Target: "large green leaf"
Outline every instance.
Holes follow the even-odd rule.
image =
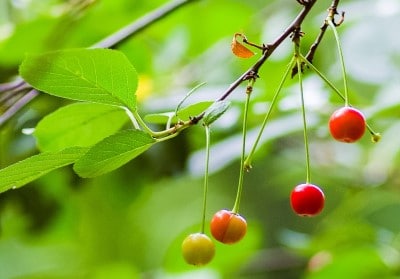
[[[136,110],[136,101],[135,94],[137,87],[137,74],[134,68],[124,54],[118,51],[106,49],[77,49],[52,52],[44,54],[27,56],[20,68],[20,74],[27,82],[37,89],[49,94],[69,99],[94,102],[120,106],[125,106],[132,110]]]
[[[0,193],[10,189],[14,189],[22,186],[56,169],[73,163],[87,151],[87,148],[75,147],[56,152],[46,152],[38,154],[16,163],[0,170]]]
[[[81,158],[74,164],[74,169],[81,177],[93,177],[101,175],[114,170],[125,164],[139,155],[151,147],[156,141],[149,135],[139,130],[124,130],[106,138],[95,145]]]
[[[43,118],[36,127],[34,134],[36,137],[39,148],[43,151],[54,151],[63,149],[74,146],[90,146],[98,142],[104,138],[115,133],[127,122],[128,118],[124,110],[118,107],[92,103],[75,103],[61,108]]]

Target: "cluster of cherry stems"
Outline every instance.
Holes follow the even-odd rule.
[[[345,106],[335,111],[330,118],[329,123],[329,127],[332,137],[339,141],[350,143],[356,141],[362,137],[366,128],[366,123],[363,114],[358,110],[349,106]],[[210,223],[210,231],[215,240],[225,244],[233,244],[238,242],[245,236],[247,229],[247,221],[239,214],[229,210],[223,209],[214,214]],[[323,191],[317,186],[310,183],[304,183],[296,186],[292,191],[290,197],[291,206],[295,213],[301,216],[314,216],[320,213],[324,207],[325,199]],[[191,234],[185,238],[182,244],[182,253],[186,262],[193,265],[200,266],[209,263],[215,255],[215,246],[211,239],[203,232]]]
[[[379,134],[373,132],[368,125],[363,114],[358,110],[349,105],[347,95],[347,87],[345,75],[344,65],[342,62],[342,67],[345,84],[345,93],[344,97],[345,105],[333,112],[329,120],[329,130],[332,137],[339,142],[351,143],[360,139],[368,127],[373,137],[373,141],[379,141]],[[242,188],[239,181],[238,195],[232,210],[223,209],[214,214],[210,223],[210,232],[214,239],[224,244],[233,244],[238,242],[245,236],[247,229],[247,222],[238,212],[238,205]],[[199,266],[209,263],[213,258],[215,254],[215,246],[213,242],[204,232],[206,196],[208,176],[209,126],[205,124],[207,137],[207,151],[205,185],[205,190],[202,227],[201,232],[191,234],[186,237],[182,244],[182,253],[183,257],[188,264]],[[306,147],[307,175],[307,179],[306,183],[297,185],[292,191],[290,195],[290,203],[294,212],[300,216],[306,216],[310,217],[318,215],[323,209],[325,201],[325,196],[322,190],[317,186],[309,182],[309,169],[308,146],[306,134],[306,129],[304,113],[304,100],[303,102],[303,116]],[[241,37],[246,38],[241,34],[235,34],[232,46],[232,50],[235,55],[244,58],[252,56],[251,51],[236,41],[236,37]],[[300,60],[300,55],[297,48],[295,52],[295,56],[297,64],[301,91],[303,99],[302,79],[301,78],[302,67],[299,61],[306,63],[304,59]],[[341,60],[343,62],[339,41],[337,40]],[[240,173],[242,176],[243,170],[243,160]],[[338,39],[337,35],[334,30],[336,39]],[[323,79],[329,83],[324,77]]]

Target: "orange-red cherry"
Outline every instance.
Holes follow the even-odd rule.
[[[356,109],[351,107],[345,106],[335,111],[331,116],[329,122],[329,129],[332,137],[339,141],[343,142],[350,143],[354,142],[360,139],[363,135],[366,129],[366,121],[364,115],[360,111]]]
[[[319,214],[322,210],[324,206],[325,201],[325,197],[323,192],[318,186],[311,184],[299,184],[292,190],[290,198],[292,208],[296,214],[302,216],[306,216],[310,217]]]
[[[210,230],[213,237],[218,241],[225,244],[233,244],[238,242],[245,236],[247,229],[247,222],[243,217],[238,214],[228,210],[221,210],[215,213],[211,221],[210,226]]]

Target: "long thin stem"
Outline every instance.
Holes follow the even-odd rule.
[[[306,183],[310,183],[311,178],[310,171],[310,162],[309,147],[308,138],[307,125],[306,114],[304,98],[304,94],[302,77],[301,60],[298,58],[296,59],[298,70],[299,83],[301,100],[302,114],[302,118],[304,129],[303,128],[304,140],[305,151],[306,161]]]
[[[204,233],[205,231],[206,209],[207,207],[207,199],[209,180],[209,167],[210,147],[210,127],[207,125],[205,125],[206,143],[206,154],[205,165],[204,178],[203,199],[203,207],[202,218],[201,229],[201,233]]]
[[[235,201],[232,211],[234,213],[238,213],[239,211],[240,203],[242,194],[244,178],[244,174],[245,170],[244,165],[246,145],[247,126],[248,112],[249,106],[251,93],[247,93],[246,98],[244,110],[242,130],[242,146],[241,155],[240,168],[238,185],[236,198]]]
[[[345,105],[347,106],[349,105],[348,92],[348,88],[347,75],[344,61],[344,57],[340,41],[338,33],[335,25],[333,22],[333,21],[332,17],[328,17],[327,21],[332,30],[333,31],[337,46],[339,57],[339,58],[341,65],[342,74],[344,85],[344,97]]]
[[[294,50],[294,54],[296,61],[299,84],[300,93],[301,101],[302,119],[303,123],[303,132],[305,152],[306,166],[306,183],[310,183],[311,179],[310,170],[310,162],[309,147],[308,138],[307,123],[304,96],[303,80],[302,76],[303,72],[302,71],[302,67],[303,59],[300,52],[300,41],[302,34],[299,27],[293,35]]]
[[[301,58],[304,63],[310,68],[318,75],[319,75],[324,82],[342,99],[345,100],[345,97],[329,79],[321,72],[310,62],[303,56],[300,54],[299,53],[299,58]]]
[[[205,84],[207,83],[203,82],[197,85],[189,91],[181,101],[180,101],[176,107],[175,111],[174,112],[174,116],[178,116],[178,112],[185,101],[199,88]]]
[[[334,86],[324,74],[320,71],[310,62],[303,56],[300,54],[299,56],[303,62],[319,76],[341,99],[345,101],[346,100],[344,95]],[[373,142],[377,142],[379,141],[381,136],[380,133],[375,132],[372,128],[367,122],[366,126],[369,132],[372,136],[372,140]],[[348,106],[352,106],[351,103],[348,103]]]
[[[271,115],[272,111],[276,104],[278,97],[285,82],[289,74],[291,68],[293,67],[294,63],[294,59],[292,59],[289,64],[275,92],[271,101],[271,103],[262,123],[258,134],[249,154],[246,159],[244,163],[244,169],[248,170],[251,169],[252,158],[255,152],[263,134],[267,123]]]

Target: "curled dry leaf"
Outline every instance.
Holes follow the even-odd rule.
[[[231,44],[231,49],[234,55],[241,58],[249,58],[256,54],[253,52],[238,41],[238,37],[242,38],[242,40],[247,38],[242,34],[240,33],[235,33]]]

